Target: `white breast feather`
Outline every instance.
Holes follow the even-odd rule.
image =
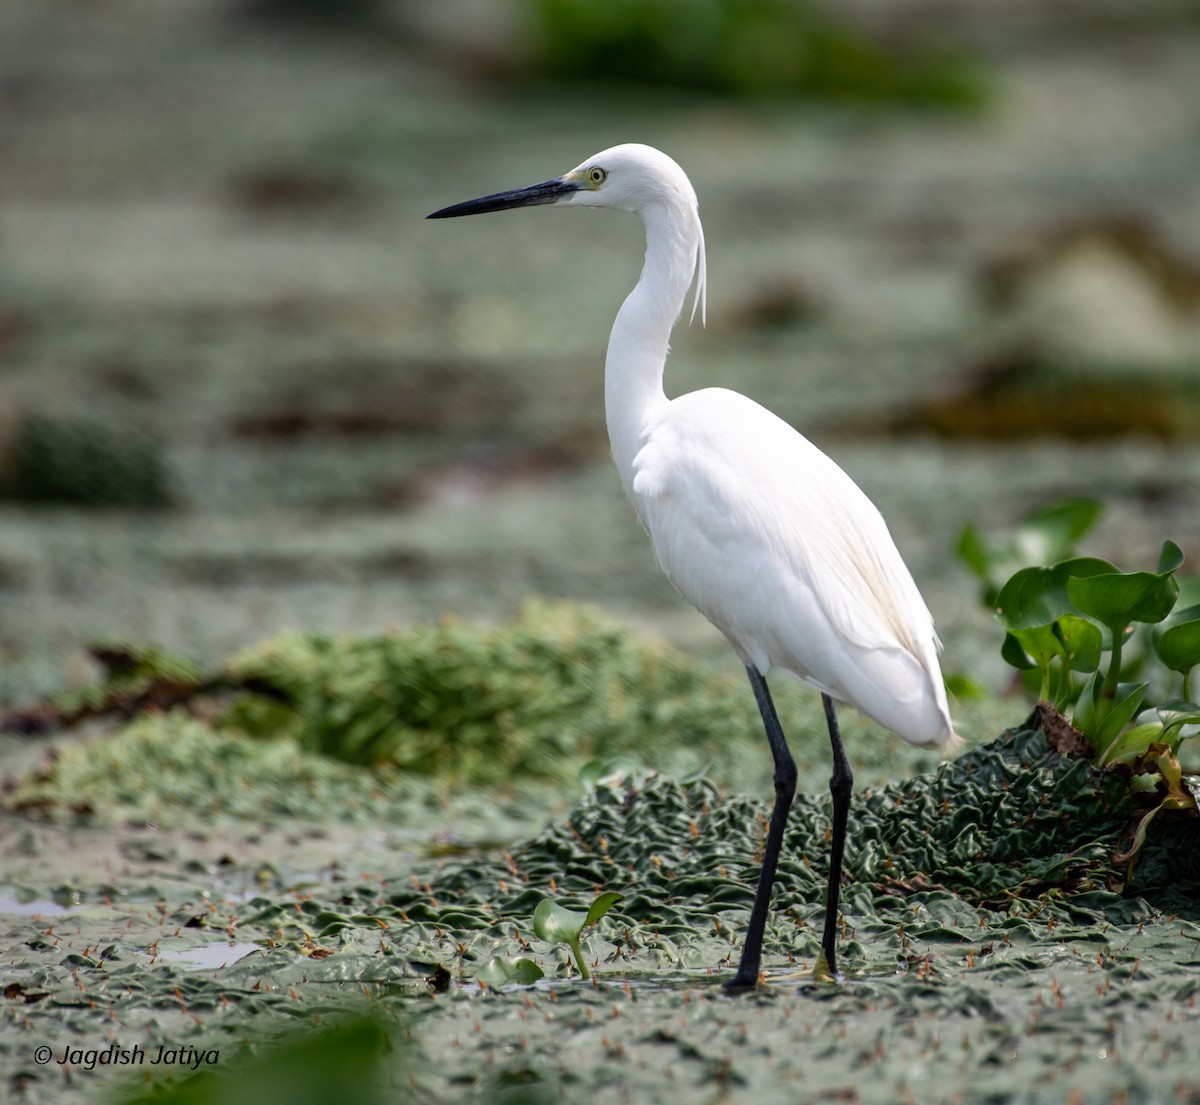
[[[652,538],[659,561],[672,583],[732,638],[744,619],[762,629],[764,614],[787,617],[785,595],[806,589],[836,634],[864,649],[903,649],[928,670],[937,646],[931,617],[876,508],[836,464],[776,416],[745,397],[723,389],[708,389],[673,400],[636,459],[633,495],[638,513]]]

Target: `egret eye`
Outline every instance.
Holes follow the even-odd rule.
[[[587,171],[587,179],[592,186],[597,187],[605,182],[607,175],[606,171],[596,165]]]

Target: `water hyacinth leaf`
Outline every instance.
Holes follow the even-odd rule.
[[[1062,645],[1055,634],[1053,625],[1046,625],[1008,631],[1025,654],[1031,658],[1041,672],[1039,699],[1047,700],[1049,696],[1051,662],[1062,655]]]
[[[1010,631],[1023,650],[1040,668],[1045,669],[1054,658],[1062,656],[1063,648],[1061,643],[1054,631],[1054,624],[1049,624]]]
[[[1184,563],[1184,555],[1179,545],[1168,538],[1162,546],[1156,572],[1161,575],[1173,573]]]
[[[1152,744],[1160,740],[1164,731],[1163,724],[1151,721],[1137,726],[1118,736],[1105,751],[1100,761],[1101,766],[1117,763],[1130,764],[1140,756],[1144,756]]]
[[[1156,711],[1160,720],[1164,727],[1164,740],[1171,744],[1177,739],[1184,739],[1188,736],[1200,735],[1200,733],[1190,733],[1175,739],[1172,730],[1188,726],[1200,726],[1200,705],[1184,700],[1171,700],[1157,704]]]
[[[1001,650],[1002,658],[1010,665],[1021,670],[1032,670],[1037,666],[1026,654],[1016,636],[1011,632],[1007,632]]]
[[[1194,612],[1196,616],[1192,619],[1175,622],[1155,635],[1155,647],[1159,657],[1168,668],[1185,675],[1200,662],[1200,608],[1189,608],[1189,613]]]
[[[1112,700],[1100,699],[1108,708],[1099,708],[1097,712],[1097,723],[1094,736],[1097,743],[1107,749],[1098,762],[1102,765],[1107,761],[1109,753],[1108,749],[1140,709],[1148,684],[1131,685],[1122,685],[1118,687],[1116,696]]]
[[[1118,574],[1112,564],[1102,559],[1084,557],[1063,561],[1051,567],[1030,567],[1017,572],[1001,589],[996,601],[996,614],[1002,625],[1011,631],[1019,629],[1048,625],[1064,614],[1081,612],[1074,605],[1068,593],[1069,585],[1076,580],[1098,576]]]
[[[610,891],[598,895],[587,912],[566,909],[549,899],[543,899],[536,908],[533,916],[534,928],[538,936],[551,942],[566,943],[570,949],[583,979],[588,980],[591,976],[583,956],[580,941],[583,930],[599,921],[623,895]]]
[[[1160,574],[1145,572],[1115,573],[1071,578],[1067,585],[1067,597],[1079,611],[1095,619],[1110,629],[1115,636],[1132,622],[1156,623],[1166,618],[1175,604],[1178,593],[1178,585],[1171,574]]]
[[[1056,621],[1056,633],[1063,646],[1062,659],[1072,671],[1086,672],[1095,670],[1099,666],[1103,647],[1102,634],[1096,625],[1084,618],[1069,614],[1065,614]]]
[[[482,965],[474,977],[488,986],[495,987],[506,985],[532,985],[544,977],[543,969],[527,957],[512,957],[494,956]]]
[[[533,917],[534,930],[539,937],[545,940],[558,943],[576,941],[588,921],[588,913],[568,909],[559,905],[550,899],[543,899],[536,908]]]
[[[587,912],[584,927],[594,925],[607,914],[618,901],[622,900],[623,896],[620,892],[608,891],[598,895]]]
[[[1093,499],[1073,498],[1036,509],[1022,519],[1012,540],[990,544],[976,526],[968,524],[962,528],[956,548],[958,558],[984,583],[983,602],[994,609],[1002,581],[1025,567],[1054,563],[1072,556],[1076,542],[1093,526],[1103,510],[1102,504]]]

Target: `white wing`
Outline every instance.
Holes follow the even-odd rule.
[[[937,656],[938,645],[931,616],[877,509],[851,479],[830,459],[786,423],[746,397],[724,389],[707,389],[672,400],[634,461],[633,501],[652,541],[660,565],[672,584],[726,634],[744,661],[764,672],[775,665],[850,703],[914,744],[954,741]]]

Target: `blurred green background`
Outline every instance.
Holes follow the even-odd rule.
[[[639,271],[640,227],[625,215],[531,211],[434,225],[422,217],[442,204],[549,177],[619,140],[658,144],[686,167],[700,195],[709,249],[710,325],[679,328],[667,381],[671,393],[718,382],[751,393],[830,451],[879,504],[933,609],[947,647],[945,667],[1000,686],[999,636],[952,551],[964,520],[1001,530],[1035,504],[1069,494],[1094,494],[1109,508],[1088,549],[1128,568],[1149,567],[1166,535],[1200,562],[1200,383],[1200,5],[1182,0],[1104,2],[862,0],[820,6],[797,1],[351,0],[4,0],[0,35],[0,702],[17,703],[92,673],[84,646],[94,637],[151,640],[206,661],[288,628],[366,631],[452,610],[468,620],[510,617],[529,593],[591,601],[726,668],[737,664],[720,639],[661,579],[608,461],[601,403],[603,352],[613,314]]]

